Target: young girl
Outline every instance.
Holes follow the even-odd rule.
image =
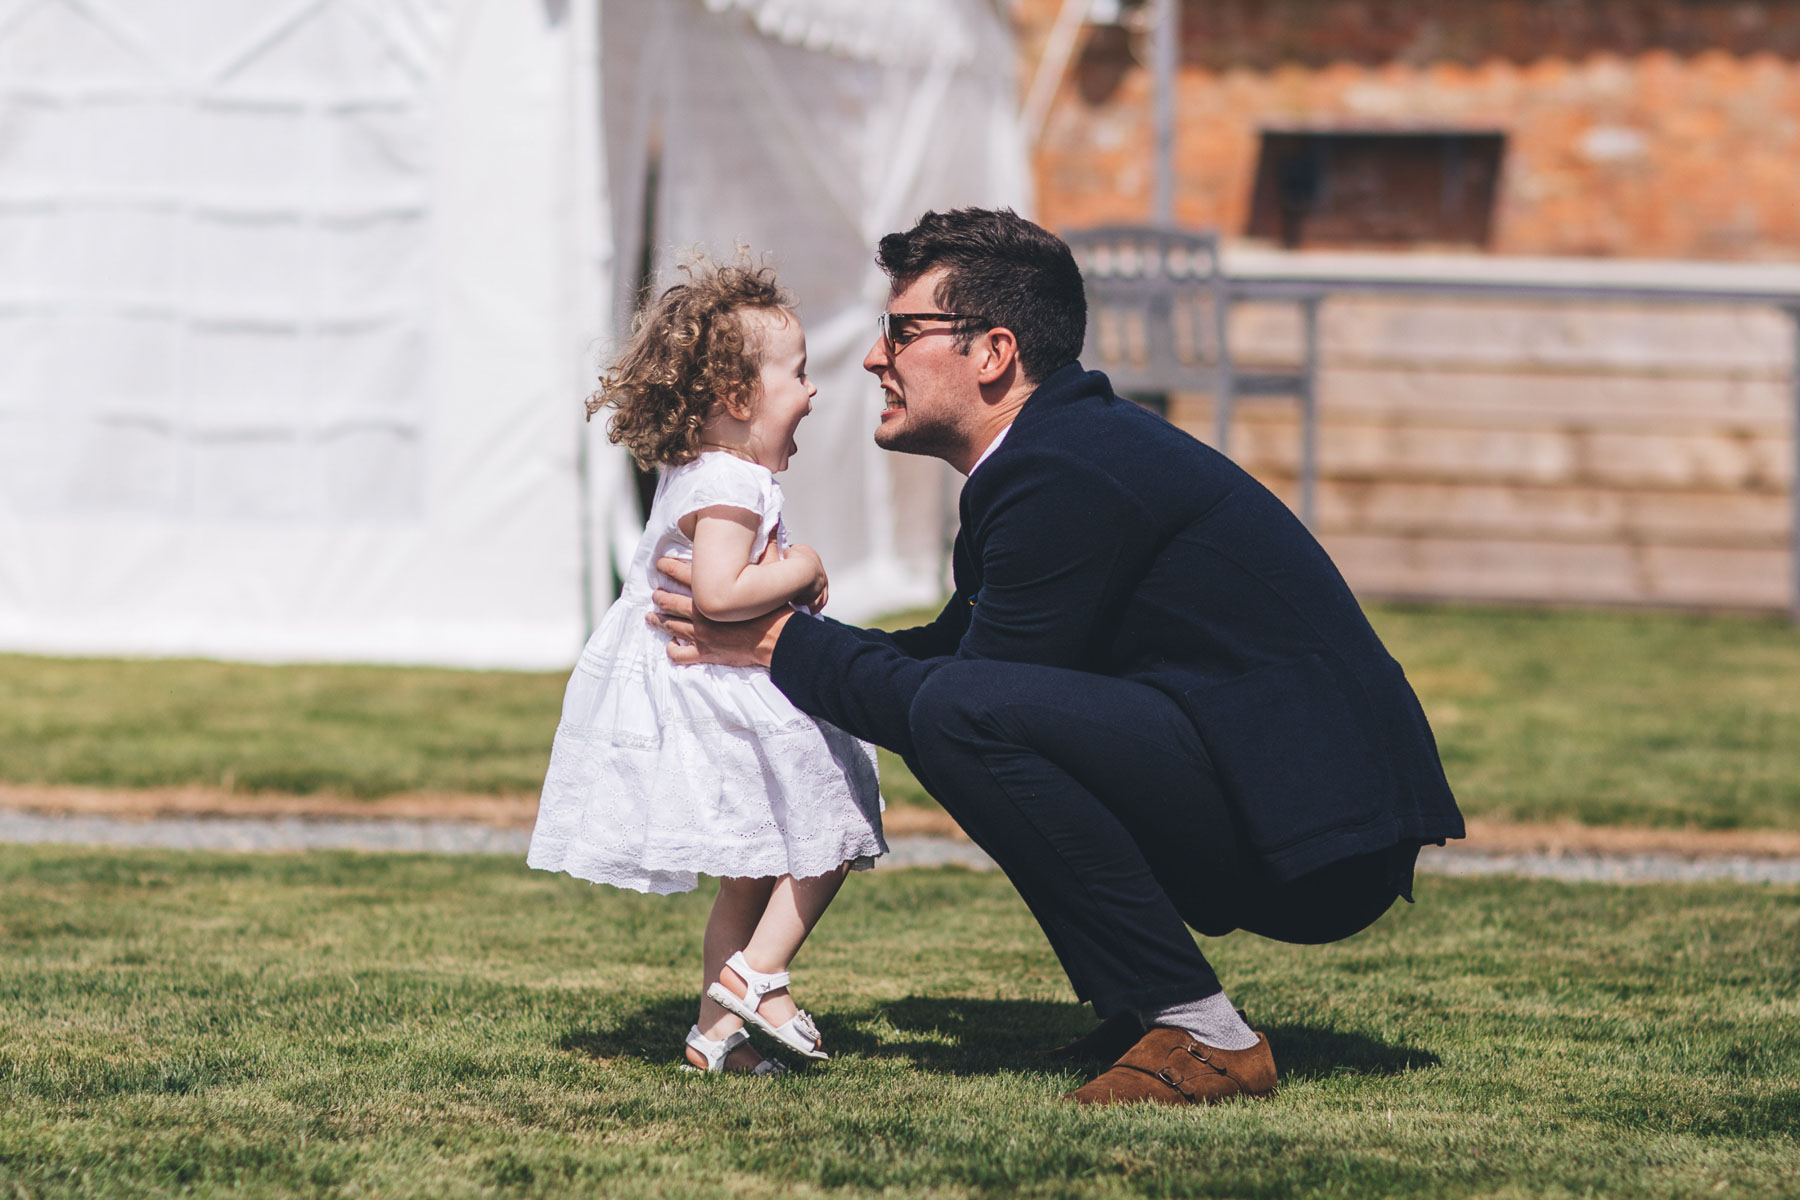
[[[692,561],[695,607],[714,621],[743,620],[791,603],[817,611],[827,599],[827,576],[815,551],[788,541],[776,476],[796,451],[793,435],[817,390],[807,378],[804,332],[772,271],[740,265],[696,264],[648,310],[587,409],[614,408],[607,435],[641,462],[665,468],[620,596],[589,640],[569,684],[527,860],[530,866],[645,892],[692,890],[700,873],[721,877],[704,936],[704,995],[685,1055],[693,1069],[775,1073],[785,1068],[747,1047],[746,1021],[808,1058],[827,1058],[814,1022],[789,998],[787,967],[851,867],[868,867],[885,849],[873,748],[796,710],[762,669],[670,663],[666,635],[645,624],[655,587],[682,590],[653,566],[663,556]]]

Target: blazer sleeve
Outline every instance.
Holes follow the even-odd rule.
[[[1076,668],[1089,662],[1108,619],[1150,562],[1154,533],[1146,515],[1115,481],[1073,456],[1020,455],[1006,460],[1009,470],[983,479],[971,547],[979,561],[979,590],[953,598],[943,614],[914,639],[867,640],[843,625],[796,616],[788,622],[775,649],[771,669],[774,681],[800,709],[905,756],[912,753],[909,717],[913,698],[934,669],[955,658],[982,658]],[[952,646],[946,635],[961,624],[961,635]],[[929,652],[915,657],[907,647]]]
[[[967,599],[959,593],[952,596],[940,614],[927,624],[891,632],[885,635],[892,646],[901,653],[909,657],[922,659],[947,656],[955,653],[969,625],[971,609]]]
[[[927,624],[893,631],[844,624],[822,617],[826,624],[837,626],[863,641],[890,647],[907,657],[928,658],[954,654],[968,625],[968,602],[954,595],[939,615]]]

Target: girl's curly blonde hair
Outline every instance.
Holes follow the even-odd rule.
[[[680,267],[687,279],[668,288],[656,301],[641,312],[622,353],[600,377],[599,388],[586,403],[589,418],[605,406],[615,409],[607,424],[608,440],[624,446],[642,467],[683,465],[699,457],[702,426],[720,400],[735,396],[753,404],[760,396],[760,347],[751,344],[751,332],[737,314],[750,309],[785,312],[793,308],[792,298],[777,285],[773,268],[755,266],[746,251],[729,265],[698,257]]]

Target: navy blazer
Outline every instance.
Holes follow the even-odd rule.
[[[1114,392],[1105,376],[1071,364],[1048,376],[1023,406],[1006,438],[963,486],[954,556],[955,594],[932,624],[889,634],[799,615],[788,621],[775,647],[771,675],[798,708],[907,757],[912,751],[908,710],[923,681],[939,664],[961,658],[1044,664],[1137,681],[1168,694],[1192,719],[1246,841],[1277,878],[1285,880],[1353,854],[1462,836],[1465,831],[1424,714],[1398,663],[1387,653],[1329,556],[1282,502],[1223,455]]]

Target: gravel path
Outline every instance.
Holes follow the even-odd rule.
[[[1448,875],[1478,875],[1503,874],[1568,881],[1624,883],[1734,881],[1738,882],[1800,885],[1800,859],[1741,856],[1698,857],[1651,853],[1617,854],[1577,853],[1492,853],[1475,850],[1427,847],[1419,860],[1420,872]]]
[[[136,821],[89,815],[54,815],[0,809],[0,842],[236,851],[290,851],[322,849],[442,853],[485,853],[524,856],[528,833],[467,822],[383,819],[341,820],[294,817],[256,818],[164,818]],[[1718,880],[1800,886],[1800,857],[1686,856],[1672,854],[1492,853],[1475,850],[1428,847],[1420,859],[1421,871],[1450,875],[1510,874],[1535,878],[1620,883],[1656,881],[1695,882]],[[992,868],[992,861],[969,842],[937,837],[904,836],[889,838],[890,852],[883,865],[894,867],[958,864],[977,869]]]
[[[303,818],[167,817],[148,820],[128,820],[92,815],[54,815],[0,809],[0,843],[51,843],[150,848],[237,851],[286,851],[340,849],[395,852],[480,853],[525,856],[529,833],[468,822],[386,819],[352,820]],[[993,862],[970,843],[946,838],[914,836],[892,838],[884,866],[929,866],[956,863],[977,868],[990,868]]]

